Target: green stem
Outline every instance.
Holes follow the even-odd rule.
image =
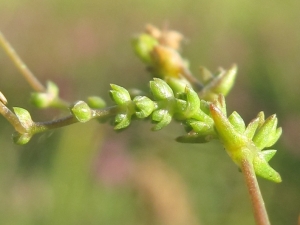
[[[246,159],[242,161],[241,166],[242,172],[243,172],[246,183],[250,196],[254,213],[255,220],[257,225],[270,225],[270,222],[268,216],[262,196],[260,190],[256,177],[252,164]]]
[[[33,133],[40,133],[49,130],[64,127],[79,122],[74,115],[70,115],[56,120],[41,122],[35,122],[34,124]],[[104,109],[98,109],[92,110],[92,119],[98,118],[105,119],[103,118],[109,117],[115,115],[120,111],[120,107],[116,106],[112,106]]]
[[[13,48],[0,31],[0,44],[6,52],[13,62],[14,62],[16,66],[20,71],[23,76],[35,91],[42,92],[46,92],[46,88],[42,85],[34,75],[28,68],[26,65],[18,55]]]

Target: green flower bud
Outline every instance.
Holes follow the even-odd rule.
[[[191,85],[187,80],[183,79],[176,78],[172,77],[166,77],[165,80],[167,83],[171,88],[174,92],[177,97],[177,94],[185,92],[186,86],[192,87],[191,86]]]
[[[119,105],[123,105],[129,101],[131,101],[131,98],[128,91],[124,88],[120,86],[113,84],[111,84],[111,88],[114,90],[110,90],[110,93],[112,98],[118,106]]]
[[[244,134],[245,129],[246,129],[244,121],[240,115],[235,111],[228,117],[228,119],[230,122],[234,127],[236,131],[242,134],[243,132]]]
[[[172,119],[172,115],[170,114],[168,110],[163,109],[159,109],[159,110],[154,111],[152,115],[152,120],[158,122],[152,129],[152,130],[156,131],[161,129],[166,126],[170,123]]]
[[[131,120],[131,116],[125,113],[120,113],[122,114],[117,114],[115,118],[116,127],[115,125],[114,129],[117,130],[122,129],[128,127],[130,124]]]
[[[79,101],[75,103],[71,109],[72,114],[75,116],[78,121],[84,123],[88,121],[92,118],[92,111],[88,105],[88,104],[83,101]]]
[[[169,98],[173,98],[174,96],[173,92],[169,85],[164,81],[158,78],[154,78],[153,81],[150,81],[150,88],[155,99],[158,100],[163,100]]]
[[[133,99],[134,103],[135,101],[136,106],[138,109],[139,110],[135,113],[138,118],[145,118],[149,116],[153,111],[155,108],[155,104],[152,100],[147,97],[143,96],[138,96]]]
[[[33,105],[39,108],[46,108],[50,106],[53,99],[52,98],[48,93],[39,92],[35,92],[31,94],[30,101]]]
[[[153,49],[152,53],[152,57],[154,64],[154,68],[157,75],[158,76],[162,78],[171,77],[179,78],[181,73],[184,66],[184,64],[183,60],[178,52],[171,48],[164,46],[160,45],[156,45]]]
[[[18,118],[18,119],[21,124],[25,129],[26,131],[31,130],[29,129],[33,126],[34,122],[32,121],[30,113],[26,110],[22,108],[16,107],[13,108],[15,113]]]
[[[22,145],[27,144],[30,140],[32,136],[31,134],[27,133],[21,134],[17,132],[15,132],[14,134],[13,132],[12,139],[13,137],[13,141],[15,144]]]
[[[59,89],[57,85],[53,82],[52,81],[48,81],[47,84],[47,93],[48,93],[53,96],[53,98],[58,96],[59,94]]]
[[[50,81],[48,81],[47,84],[47,91],[45,92],[33,92],[31,95],[31,96],[30,100],[33,105],[39,108],[46,108],[50,106],[54,103],[54,100],[58,97],[59,91],[59,89],[56,84]]]
[[[149,65],[153,64],[152,63],[152,59],[151,52],[153,51],[154,45],[155,47],[158,43],[158,41],[153,37],[147,34],[141,34],[141,35],[133,39],[132,43],[134,48],[134,50],[138,57],[145,63]]]
[[[261,154],[257,154],[253,161],[253,166],[256,174],[259,176],[271,181],[278,183],[282,181],[280,176],[278,172],[277,172],[271,167],[270,166],[265,158],[265,156]]]
[[[99,109],[104,108],[106,107],[106,103],[101,97],[95,96],[90,96],[89,98],[88,96],[87,102],[88,106],[95,109]]]
[[[275,134],[278,120],[277,119],[275,114],[271,116],[267,118],[267,119],[264,123],[258,130],[254,136],[253,139],[253,141],[258,148],[259,149],[261,150],[267,146],[270,140],[270,136],[271,137]]]
[[[184,113],[185,117],[188,118],[192,117],[196,112],[200,110],[200,100],[197,93],[190,87],[188,86],[187,85],[185,90],[187,101],[187,106]]]

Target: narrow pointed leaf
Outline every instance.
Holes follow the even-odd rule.
[[[245,129],[246,129],[245,126],[244,120],[242,118],[235,110],[228,118],[228,119],[233,126],[234,126],[235,130],[241,134],[244,133]]]

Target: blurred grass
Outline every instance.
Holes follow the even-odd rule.
[[[260,179],[261,186],[273,225],[295,224],[300,211],[300,151],[299,84],[300,59],[299,1],[264,1],[256,2],[248,0],[203,1],[182,0],[150,1],[126,0],[122,1],[92,0],[48,0],[44,1],[14,0],[6,1],[0,0],[0,28],[35,74],[44,82],[49,79],[59,84],[63,98],[72,101],[96,94],[106,98],[110,83],[116,83],[125,87],[140,87],[146,89],[149,76],[131,51],[130,39],[134,33],[141,31],[146,23],[150,22],[162,27],[165,23],[185,34],[188,42],[183,53],[190,61],[195,75],[199,65],[204,65],[214,71],[220,66],[227,68],[233,63],[239,64],[239,73],[236,86],[228,98],[229,111],[236,110],[249,121],[262,109],[269,115],[276,112],[285,133],[275,148],[280,150],[271,163],[282,175],[283,183],[278,185]],[[95,123],[77,125],[36,137],[26,146],[14,146],[10,138],[11,128],[4,119],[0,117],[0,200],[0,224],[129,224],[166,224],[150,203],[149,198],[141,196],[156,192],[152,189],[144,193],[132,179],[136,164],[142,164],[145,159],[152,158],[159,160],[164,164],[159,171],[168,183],[176,185],[180,181],[186,187],[181,189],[182,196],[187,196],[193,214],[201,224],[253,224],[253,220],[246,190],[242,178],[219,144],[197,145],[181,145],[172,140],[183,132],[179,124],[173,124],[159,132],[150,132],[148,123],[133,123],[131,127],[122,133],[114,134],[111,127]],[[34,120],[46,120],[57,116],[57,111],[39,111],[28,105],[28,97],[31,91],[4,53],[0,50],[0,89],[8,98],[9,106],[20,106],[31,110]],[[158,190],[172,193],[171,186],[158,182]],[[169,215],[180,215],[176,207],[170,206]],[[180,177],[179,181],[172,181],[167,175],[175,173]]]

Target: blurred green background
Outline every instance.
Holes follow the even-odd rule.
[[[267,116],[276,112],[284,132],[282,137],[275,147],[279,151],[270,163],[282,175],[283,183],[276,184],[260,179],[259,181],[272,224],[277,225],[296,224],[300,211],[300,80],[299,76],[300,66],[300,1],[263,0],[259,1],[241,0],[208,1],[180,0],[126,0],[120,1],[96,0],[9,0],[0,0],[0,28],[22,58],[43,83],[50,79],[59,85],[62,97],[70,101],[83,100],[90,95],[100,95],[110,102],[108,97],[109,83],[115,83],[127,88],[138,87],[147,91],[147,83],[150,78],[144,67],[134,55],[130,42],[133,35],[143,30],[147,22],[162,27],[166,25],[183,33],[186,37],[183,55],[190,60],[192,69],[197,75],[198,66],[203,65],[215,72],[219,66],[228,68],[234,63],[238,63],[239,69],[236,85],[227,99],[228,111],[236,110],[249,122],[259,111],[264,110]],[[178,124],[173,123],[159,132],[151,132],[149,122],[134,122],[125,132],[115,133],[111,126],[93,122],[75,125],[34,137],[30,143],[24,146],[15,146],[11,140],[12,127],[0,116],[0,224],[19,225],[49,224],[158,225],[195,224],[250,225],[254,222],[247,191],[241,175],[218,143],[195,145],[175,143],[174,138],[184,133],[183,128]],[[32,91],[4,52],[0,48],[0,89],[8,99],[9,107],[17,106],[27,108],[35,121],[44,121],[59,117],[61,112],[53,110],[37,110],[29,104],[28,99]]]

